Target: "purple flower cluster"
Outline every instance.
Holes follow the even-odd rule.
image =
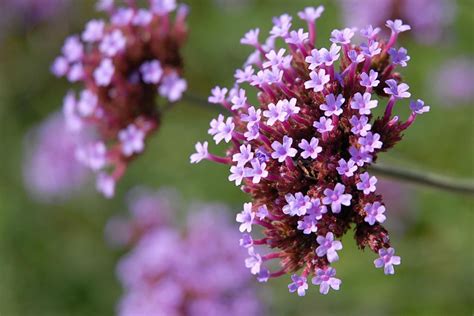
[[[441,39],[446,30],[454,20],[454,14],[456,7],[455,2],[450,0],[411,0],[407,1],[403,0],[338,0],[341,5],[345,22],[349,25],[360,27],[370,24],[377,26],[382,26],[387,19],[396,17],[405,20],[413,26],[413,34],[417,40],[423,43],[431,44]]]
[[[336,271],[330,264],[338,260],[342,244],[339,240],[353,226],[357,243],[360,248],[368,247],[383,258],[375,264],[391,274],[395,265],[400,263],[399,258],[394,256],[386,229],[381,224],[386,220],[386,211],[381,195],[376,193],[377,179],[368,172],[369,166],[377,160],[378,153],[388,150],[401,140],[402,134],[414,121],[417,116],[429,110],[422,100],[414,100],[410,102],[411,116],[404,122],[392,112],[395,106],[404,106],[404,100],[410,97],[409,88],[396,71],[410,59],[405,49],[394,47],[399,34],[411,28],[400,20],[386,22],[392,36],[386,40],[378,36],[380,29],[369,26],[359,31],[364,40],[359,44],[352,41],[357,30],[350,28],[332,31],[330,48],[317,48],[315,25],[323,10],[321,6],[317,8],[307,8],[298,15],[307,22],[309,30],[291,30],[292,17],[286,14],[276,18],[268,39],[262,44],[259,39],[259,28],[248,32],[240,42],[255,48],[243,68],[235,72],[236,83],[232,90],[216,87],[208,101],[220,104],[232,114],[227,118],[222,115],[211,121],[209,132],[217,143],[224,141],[231,145],[224,158],[208,153],[208,142],[196,144],[197,152],[191,156],[191,162],[196,163],[204,159],[229,165],[231,173],[229,179],[250,195],[252,202],[247,203],[237,217],[243,235],[241,244],[250,253],[245,265],[262,281],[287,274],[293,274],[289,290],[303,296],[308,287],[307,278],[312,275],[312,283],[319,286],[321,293],[327,294],[329,289],[339,289],[341,281],[335,277]],[[272,253],[262,255],[257,250],[258,246],[274,249]],[[384,113],[379,117],[372,112],[383,103]],[[252,102],[249,96],[257,89],[257,102]],[[254,239],[249,233],[256,232],[262,236]],[[276,46],[277,41],[285,43],[284,49]]]
[[[176,213],[167,192],[150,193],[141,191],[133,200],[132,217],[128,222],[122,218],[122,225],[112,224],[108,226],[108,232],[118,236],[124,232],[123,227],[133,228],[133,239],[129,234],[122,242],[134,244],[133,249],[119,262],[117,270],[118,276],[125,290],[125,294],[118,305],[118,315],[124,316],[187,315],[230,315],[263,315],[263,306],[251,284],[252,280],[242,264],[245,257],[245,251],[236,251],[235,245],[238,235],[226,216],[226,208],[221,205],[207,204],[196,204],[191,206],[192,210],[184,227],[178,228],[172,224],[171,214]]]
[[[51,70],[57,77],[66,77],[69,82],[81,84],[83,90],[77,94],[71,90],[64,99],[63,110],[68,129],[77,132],[89,132],[97,135],[95,141],[77,148],[77,159],[86,166],[98,173],[97,182],[97,189],[107,197],[113,197],[115,184],[123,175],[129,162],[144,150],[146,139],[158,129],[161,115],[160,111],[156,106],[156,99],[159,95],[171,102],[179,101],[188,84],[180,76],[182,69],[182,61],[179,51],[185,40],[187,32],[185,22],[188,9],[184,6],[178,7],[175,0],[151,0],[149,9],[138,8],[134,1],[127,1],[127,6],[117,7],[113,1],[103,0],[98,3],[98,9],[108,12],[108,20],[99,19],[89,21],[81,35],[74,35],[67,38],[62,49],[62,53],[54,62]],[[171,13],[176,10],[175,22],[171,21]]]
[[[38,126],[32,129],[25,137],[25,159],[23,167],[23,173],[25,185],[31,195],[36,199],[49,202],[63,199],[81,187],[85,180],[87,173],[87,169],[74,159],[76,146],[87,141],[86,135],[77,135],[67,132],[65,122],[63,116],[59,113],[54,113]]]

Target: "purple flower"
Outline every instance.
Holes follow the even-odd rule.
[[[247,106],[247,102],[246,91],[243,89],[239,89],[237,93],[231,99],[232,107],[231,105],[231,110],[237,110],[243,108],[244,108]]]
[[[421,114],[429,112],[430,108],[430,106],[425,106],[424,102],[422,100],[418,99],[417,101],[411,101],[410,104],[410,108],[413,112],[417,114]]]
[[[217,104],[223,103],[226,99],[226,95],[228,91],[228,89],[226,88],[221,88],[218,86],[217,86],[211,90],[212,95],[208,98],[208,102],[210,103]]]
[[[268,209],[266,205],[262,205],[257,209],[256,216],[261,220],[265,219],[269,214]]]
[[[289,62],[286,57],[285,59],[285,54],[286,50],[284,49],[280,49],[277,54],[276,50],[272,50],[268,53],[265,56],[267,60],[267,61],[263,63],[263,67],[266,68],[274,68],[272,67],[278,68],[283,67],[281,68],[286,68],[284,65],[291,61],[292,57],[293,56],[288,56],[289,58]]]
[[[279,17],[275,17],[273,20],[274,25],[270,33],[272,37],[280,37],[285,38],[288,34],[289,30],[291,26],[292,17],[287,14],[284,14]]]
[[[176,216],[168,221],[146,221],[149,226],[143,226],[137,222],[142,221],[151,216],[137,216],[134,212],[130,219],[121,220],[129,228],[127,234],[132,236],[126,245],[134,247],[122,258],[117,267],[117,275],[124,288],[124,294],[119,303],[117,314],[122,316],[151,315],[182,315],[184,310],[188,315],[221,315],[236,316],[240,315],[253,316],[265,314],[255,288],[251,284],[251,276],[243,263],[248,263],[252,271],[259,270],[258,278],[269,278],[269,271],[261,265],[262,259],[254,250],[235,248],[235,241],[239,238],[239,234],[235,232],[227,217],[228,211],[226,207],[221,205],[200,203],[191,205],[185,220],[179,219],[180,225],[172,225],[179,220]],[[166,191],[161,191],[149,197],[155,203],[139,206],[140,213],[150,214],[145,209],[153,206],[152,218],[161,215],[166,211],[171,215],[182,213],[177,211],[172,203],[180,200],[179,196],[169,199]],[[251,256],[246,260],[248,250]],[[121,230],[117,225],[113,229]]]
[[[344,28],[346,29],[340,30],[334,29],[331,33],[331,39],[330,37],[331,42],[341,44],[349,44],[351,40],[354,35],[355,34],[353,29],[349,28]]]
[[[324,11],[324,7],[322,6],[318,6],[317,8],[313,7],[307,7],[302,11],[298,12],[298,17],[299,15],[300,19],[304,20],[309,23],[314,23],[314,21],[318,19]]]
[[[83,46],[78,36],[71,36],[66,39],[64,44],[62,48],[62,52],[64,56],[68,61],[72,63],[73,62],[80,61],[81,60],[83,56],[84,50]]]
[[[387,275],[392,275],[395,273],[393,265],[400,265],[402,259],[398,256],[394,256],[395,252],[394,248],[391,247],[387,249],[383,248],[382,248],[378,251],[379,257],[378,259],[374,260],[374,264],[376,268],[384,268],[384,273]]]
[[[402,47],[398,49],[398,50],[394,48],[390,48],[388,52],[392,59],[392,62],[395,64],[402,65],[400,66],[405,67],[407,66],[407,62],[410,60],[410,56],[407,55],[407,50],[404,48]]]
[[[69,69],[69,64],[66,58],[62,56],[58,56],[54,61],[51,67],[51,71],[56,77],[60,77],[65,76]]]
[[[441,65],[434,75],[435,77],[435,87],[432,89],[438,100],[443,101],[439,104],[446,106],[455,106],[461,104],[468,104],[474,102],[474,89],[471,88],[474,86],[474,78],[471,73],[474,73],[474,61],[472,58],[460,57],[455,57]],[[432,76],[434,74],[429,74],[430,78],[427,78],[426,82],[431,85],[433,81]],[[446,100],[451,100],[448,102],[443,102]]]
[[[287,204],[283,208],[283,213],[292,216],[301,216],[305,215],[308,210],[312,207],[312,203],[310,197],[304,195],[300,192],[294,194],[287,194],[285,197]]]
[[[322,201],[326,205],[331,205],[332,212],[336,214],[341,212],[341,205],[348,206],[351,204],[352,194],[344,194],[345,188],[344,184],[337,183],[333,189],[328,188],[323,191],[325,196]]]
[[[109,57],[113,57],[114,56],[119,52],[120,52],[125,49],[126,45],[126,38],[120,30],[114,30],[112,33],[105,35],[100,44],[99,48],[102,53]]]
[[[236,79],[238,84],[239,83],[249,82],[251,81],[254,74],[254,70],[252,66],[246,66],[244,70],[238,69],[237,69],[235,74],[234,76]]]
[[[364,54],[360,54],[356,51],[354,50],[350,50],[347,55],[353,64],[358,64],[364,61],[365,59]]]
[[[303,276],[299,276],[296,274],[292,274],[291,278],[293,282],[288,285],[288,288],[291,294],[292,293],[297,292],[298,296],[305,296],[305,293],[308,288],[307,279],[307,278]]]
[[[77,110],[80,115],[84,117],[91,116],[94,112],[98,104],[98,97],[92,92],[88,90],[85,90],[81,92],[81,93],[79,101],[77,103]]]
[[[261,109],[257,109],[257,111],[253,106],[248,108],[247,114],[243,113],[241,116],[241,120],[250,124],[254,124],[259,122],[261,118]]]
[[[115,192],[115,182],[114,178],[102,172],[98,174],[96,184],[96,188],[98,192],[103,193],[104,197],[109,198],[109,199],[113,197]]]
[[[259,273],[261,269],[262,261],[263,263],[261,256],[257,253],[255,251],[254,247],[249,247],[248,250],[249,257],[245,259],[245,266],[250,269],[251,273],[255,275]]]
[[[88,22],[84,31],[82,34],[82,37],[83,41],[92,43],[100,41],[102,38],[104,33],[105,23],[103,20],[92,20]]]
[[[107,58],[102,60],[99,66],[94,72],[94,78],[97,85],[102,86],[107,86],[110,84],[115,71],[115,68],[113,64],[111,59]]]
[[[336,272],[335,268],[329,267],[325,269],[319,269],[319,267],[316,271],[316,276],[312,278],[312,283],[315,285],[320,285],[320,293],[325,295],[328,294],[330,288],[334,289],[335,290],[339,290],[341,282],[341,280],[337,278],[335,278]]]
[[[132,20],[132,24],[135,25],[142,26],[146,26],[150,24],[153,18],[153,14],[149,11],[144,9],[139,9],[136,13]]]
[[[218,126],[215,134],[214,137],[215,142],[218,144],[223,140],[227,143],[232,139],[232,133],[235,127],[232,117],[228,117],[225,122],[220,122]]]
[[[270,156],[274,159],[278,159],[279,162],[283,162],[287,157],[295,157],[297,153],[297,150],[291,147],[293,141],[292,137],[284,136],[282,142],[274,141],[271,146],[274,151]]]
[[[245,168],[242,166],[231,166],[230,171],[231,173],[228,178],[230,182],[231,181],[235,181],[235,183],[237,186],[241,184],[243,179],[246,177]]]
[[[378,100],[371,100],[371,94],[367,92],[366,91],[363,95],[360,93],[356,93],[353,98],[350,104],[352,109],[354,109],[358,110],[361,115],[367,114],[368,116],[371,112],[371,109],[376,108],[378,104]]]
[[[380,47],[378,42],[369,40],[369,41],[370,42],[361,44],[362,52],[362,54],[366,56],[371,58],[376,56],[380,54],[382,50]]]
[[[241,213],[237,214],[236,219],[237,222],[241,223],[240,227],[239,228],[240,232],[246,232],[244,231],[251,232],[252,230],[252,225],[255,218],[255,214],[252,210],[252,203],[244,203],[244,207]]]
[[[285,120],[288,119],[294,115],[299,113],[300,111],[300,107],[296,106],[297,100],[296,98],[293,98],[289,100],[286,99],[278,101],[279,104],[281,104],[282,109],[285,114]]]
[[[261,179],[267,177],[269,173],[266,169],[266,164],[265,162],[261,162],[257,159],[252,159],[251,164],[252,168],[250,168],[247,174],[247,177],[252,177],[252,182],[256,184],[260,183]]]
[[[386,217],[384,214],[385,210],[385,207],[379,202],[375,202],[373,203],[369,203],[365,205],[364,210],[367,214],[363,220],[371,225],[374,225],[376,221],[380,223],[382,223],[385,221]]]
[[[243,166],[248,162],[252,160],[254,156],[254,154],[251,149],[251,145],[241,145],[240,148],[240,152],[233,155],[232,160],[236,162],[238,166]]]
[[[83,65],[79,63],[76,63],[71,66],[67,75],[67,80],[72,83],[78,82],[78,81],[82,80],[84,76],[84,72]]]
[[[253,244],[253,240],[251,235],[247,233],[243,233],[242,236],[242,237],[239,241],[239,245],[245,248],[248,248],[252,246]]]
[[[313,137],[309,142],[305,139],[302,140],[298,145],[303,151],[300,156],[307,160],[310,156],[313,160],[317,158],[319,153],[322,151],[322,147],[318,146],[319,142],[318,138]]]
[[[284,122],[286,119],[286,113],[284,110],[281,102],[278,102],[276,105],[272,103],[268,104],[268,110],[263,111],[263,115],[268,118],[267,123],[267,125],[272,126],[274,125],[276,121]]]
[[[320,92],[324,90],[324,86],[328,83],[330,79],[330,75],[326,75],[326,71],[323,69],[319,69],[318,73],[317,71],[312,71],[309,75],[311,79],[305,82],[304,85],[306,89],[313,89],[314,92]]]
[[[130,124],[126,129],[122,130],[118,133],[118,137],[121,143],[122,147],[122,153],[126,156],[131,156],[135,153],[139,153],[143,151],[144,147],[144,142],[145,136],[145,132],[135,126],[136,125]]]
[[[342,175],[349,177],[352,177],[358,168],[354,161],[351,159],[350,159],[346,162],[345,160],[341,158],[338,163],[339,163],[339,167],[336,168],[339,174]]]
[[[338,60],[340,56],[339,52],[341,47],[333,43],[330,48],[330,51],[325,48],[321,48],[320,50],[314,49],[311,51],[311,55],[306,57],[305,61],[310,64],[309,69],[313,70],[323,64],[329,67],[336,61]]]
[[[360,167],[362,167],[365,163],[369,163],[372,162],[372,157],[370,153],[362,149],[363,148],[359,149],[353,146],[349,147],[349,152],[351,156],[351,159]]]
[[[324,111],[325,116],[329,117],[333,115],[339,116],[343,111],[341,108],[345,101],[345,100],[341,94],[338,95],[336,100],[335,95],[331,93],[325,97],[326,103],[320,105],[320,109]]]
[[[193,163],[198,163],[204,159],[207,159],[209,155],[208,150],[208,142],[202,142],[204,143],[198,142],[195,146],[196,152],[191,155],[190,158],[190,162]]]
[[[176,10],[177,7],[176,0],[151,0],[151,10],[159,15],[166,15],[171,12],[175,10]]]
[[[24,184],[33,198],[42,202],[49,202],[62,201],[72,195],[83,186],[86,178],[87,170],[75,158],[75,154],[76,144],[87,141],[87,137],[79,133],[71,132],[67,128],[64,116],[59,113],[54,113],[38,126],[34,128],[25,135],[25,145],[23,169]]]
[[[166,75],[162,78],[162,82],[159,88],[159,92],[161,96],[166,97],[171,102],[175,102],[181,99],[182,95],[187,88],[187,83],[185,79],[180,78],[176,72],[172,72],[171,74]]]
[[[134,14],[134,10],[130,8],[126,8],[122,7],[121,8],[117,8],[113,13],[110,20],[113,25],[120,26],[125,26],[130,23],[133,18]]]
[[[90,143],[77,148],[76,153],[76,159],[83,164],[88,167],[95,171],[102,169],[106,164],[106,156],[107,150],[105,145],[101,142],[94,143]]]
[[[259,38],[259,31],[261,31],[258,28],[248,31],[240,41],[241,45],[242,44],[248,45],[256,47],[260,46],[258,36]]]
[[[368,122],[368,118],[367,117],[363,115],[359,117],[353,115],[349,121],[351,123],[352,127],[351,132],[355,134],[355,135],[366,136],[368,132],[371,128],[371,126]]]
[[[305,61],[309,64],[310,64],[308,68],[311,70],[313,70],[320,66],[323,62],[322,63],[322,58],[318,49],[313,49],[311,52],[311,54],[305,58]]]
[[[404,25],[402,20],[398,19],[393,20],[395,21],[389,20],[386,22],[386,26],[391,29],[392,32],[397,34],[402,32],[410,30],[412,28],[408,25]]]
[[[358,141],[360,145],[362,145],[364,151],[372,153],[373,152],[377,149],[381,149],[383,144],[379,139],[380,139],[380,135],[377,133],[368,132],[365,137],[360,137]]]
[[[310,35],[301,28],[297,30],[299,31],[291,31],[289,37],[285,39],[286,43],[292,44],[295,45],[303,45],[308,38],[309,36]]]
[[[158,84],[161,79],[163,74],[163,70],[161,66],[161,63],[157,60],[147,62],[143,63],[140,67],[140,71],[144,82],[150,84]]]
[[[371,39],[375,37],[381,30],[379,27],[374,28],[372,25],[368,25],[360,30],[360,34],[364,37],[368,39]]]
[[[319,245],[316,249],[316,254],[320,257],[327,256],[328,261],[331,263],[336,261],[340,259],[339,258],[337,252],[337,251],[343,249],[342,244],[339,240],[334,240],[334,236],[332,232],[328,232],[325,237],[323,236],[319,236],[317,237],[317,241]]]
[[[317,221],[315,217],[316,216],[309,215],[307,215],[303,217],[303,220],[300,220],[296,223],[298,224],[297,228],[298,230],[302,230],[304,234],[310,234],[314,232],[317,232]]]
[[[331,118],[321,117],[319,121],[315,121],[313,124],[313,127],[315,127],[319,133],[323,134],[324,133],[330,132],[333,130],[334,126]]]
[[[377,80],[378,76],[378,72],[377,72],[372,69],[371,69],[369,74],[368,76],[366,72],[362,73],[360,77],[361,79],[360,84],[365,87],[368,88],[373,87],[377,87],[380,82],[381,81]]]
[[[371,177],[368,172],[366,172],[360,175],[360,182],[357,183],[357,189],[361,191],[366,195],[370,194],[371,192],[375,192],[376,188],[375,184],[377,183],[377,178],[374,176]]]
[[[388,87],[384,88],[384,92],[389,95],[393,95],[396,98],[408,98],[412,95],[408,92],[409,87],[407,84],[403,83],[402,82],[399,86],[396,81],[392,79],[390,79],[385,82],[386,83]]]

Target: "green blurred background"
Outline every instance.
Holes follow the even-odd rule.
[[[103,237],[103,227],[112,214],[125,211],[124,194],[136,184],[154,187],[173,186],[180,190],[186,200],[196,199],[225,202],[235,206],[235,211],[246,198],[227,178],[227,168],[209,163],[191,166],[188,159],[196,141],[205,139],[209,120],[218,113],[218,109],[181,103],[168,113],[161,130],[150,142],[145,154],[133,164],[120,184],[115,199],[105,200],[95,192],[92,184],[65,203],[41,204],[30,198],[23,185],[22,170],[24,134],[58,108],[69,85],[49,74],[49,67],[68,34],[80,32],[86,21],[97,14],[93,10],[93,1],[72,1],[65,14],[33,28],[18,28],[0,42],[0,133],[2,152],[0,167],[0,316],[52,315],[112,315],[121,290],[115,278],[115,263],[121,254],[108,248]],[[335,265],[343,282],[341,291],[325,296],[318,295],[316,287],[311,287],[306,297],[300,298],[287,292],[288,277],[259,287],[271,287],[270,315],[467,315],[473,313],[473,199],[466,196],[409,186],[414,196],[407,202],[416,214],[415,219],[403,223],[405,229],[391,233],[392,242],[404,260],[394,276],[388,277],[373,267],[374,254],[357,250],[351,236],[346,236],[340,262]],[[450,40],[427,47],[404,37],[402,45],[407,47],[412,58],[408,68],[402,70],[414,96],[422,98],[431,106],[432,111],[421,118],[407,132],[404,140],[395,149],[381,157],[384,162],[409,165],[457,177],[473,177],[474,137],[474,104],[466,104],[447,107],[433,95],[434,84],[426,79],[445,61],[455,56],[473,53],[474,4],[472,0],[460,1]],[[272,17],[287,11],[294,16],[303,6],[324,4],[327,10],[318,22],[319,38],[327,46],[330,30],[343,27],[338,7],[331,1],[249,1],[243,4],[238,1],[222,1],[220,6],[210,0],[187,0],[192,9],[189,21],[191,32],[184,53],[189,90],[196,95],[206,96],[215,84],[231,86],[235,69],[241,66],[250,50],[237,44],[247,30],[258,26],[265,32],[270,29]],[[409,112],[401,110],[402,118]]]

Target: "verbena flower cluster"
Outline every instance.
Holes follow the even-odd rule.
[[[432,44],[441,40],[452,23],[455,17],[454,13],[456,9],[456,2],[449,0],[345,0],[339,0],[342,9],[344,20],[349,25],[360,27],[370,24],[377,26],[383,25],[386,20],[392,18],[400,18],[405,20],[413,26],[413,34],[416,40],[423,43]]]
[[[231,166],[229,179],[252,197],[237,216],[242,234],[241,245],[247,249],[249,256],[244,263],[260,281],[292,273],[289,291],[302,296],[308,288],[308,278],[312,275],[312,283],[318,286],[322,294],[327,294],[330,288],[338,290],[341,283],[332,264],[338,260],[342,244],[339,239],[353,227],[357,244],[362,249],[367,247],[379,255],[374,264],[388,274],[394,274],[394,266],[400,264],[400,257],[395,255],[386,230],[382,225],[386,218],[386,209],[381,195],[376,192],[377,178],[369,173],[369,166],[376,162],[378,154],[391,148],[402,138],[402,134],[415,120],[417,116],[429,110],[422,100],[414,100],[410,102],[411,116],[404,122],[392,112],[395,106],[405,106],[403,100],[410,97],[409,86],[402,82],[398,69],[405,67],[410,59],[405,48],[394,47],[399,34],[411,28],[400,20],[386,22],[392,34],[388,40],[378,37],[380,30],[369,25],[359,31],[364,40],[359,44],[352,41],[357,31],[353,28],[332,30],[329,47],[316,47],[316,22],[325,8],[308,7],[297,15],[308,24],[308,29],[291,30],[292,17],[286,14],[276,18],[269,37],[263,44],[259,39],[260,29],[250,30],[240,42],[255,48],[242,69],[235,72],[236,83],[232,89],[215,87],[208,102],[220,104],[232,114],[229,118],[222,115],[211,121],[209,132],[217,144],[223,142],[231,144],[224,158],[208,153],[208,142],[196,144],[196,153],[190,157],[192,164],[205,159]],[[259,251],[260,246],[275,250],[265,255]],[[373,111],[380,107],[384,107],[382,116],[374,115]],[[257,90],[257,103],[250,101],[251,93]],[[279,263],[279,268],[274,270],[272,262]]]
[[[133,249],[119,262],[117,270],[118,276],[126,291],[118,306],[118,316],[145,316],[168,315],[180,316],[263,315],[263,307],[252,285],[252,279],[241,263],[245,256],[245,251],[235,251],[239,236],[226,216],[228,211],[223,205],[211,204],[196,204],[192,205],[184,227],[179,228],[172,223],[176,213],[173,201],[178,199],[170,199],[168,193],[144,191],[135,196],[132,202],[132,215],[129,220],[119,219],[120,226],[116,219],[108,228],[109,235],[122,236],[124,229],[133,232],[133,238],[121,240],[130,245],[134,244]],[[117,241],[116,237],[111,238]]]
[[[77,148],[77,159],[98,174],[97,181],[97,189],[107,197],[113,196],[116,182],[122,177],[129,163],[144,150],[146,139],[159,128],[161,112],[156,106],[156,100],[159,95],[172,103],[180,99],[187,86],[186,82],[181,76],[183,63],[180,54],[180,49],[186,38],[187,31],[185,21],[188,9],[184,6],[177,7],[175,0],[151,0],[149,9],[138,8],[135,1],[127,1],[127,7],[117,7],[112,0],[103,0],[98,3],[98,9],[106,11],[109,15],[107,20],[98,19],[88,22],[82,34],[68,37],[62,49],[62,54],[53,62],[52,71],[58,77],[66,77],[69,82],[81,84],[82,90],[77,94],[71,90],[64,99],[63,110],[69,130],[77,132],[91,132],[97,135],[97,140]],[[170,14],[177,9],[174,23]]]

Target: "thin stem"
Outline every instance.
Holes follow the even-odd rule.
[[[461,179],[453,178],[425,171],[421,171],[395,166],[391,166],[379,163],[377,163],[370,166],[370,168],[375,174],[413,183],[451,192],[474,195],[474,182],[470,179]]]

